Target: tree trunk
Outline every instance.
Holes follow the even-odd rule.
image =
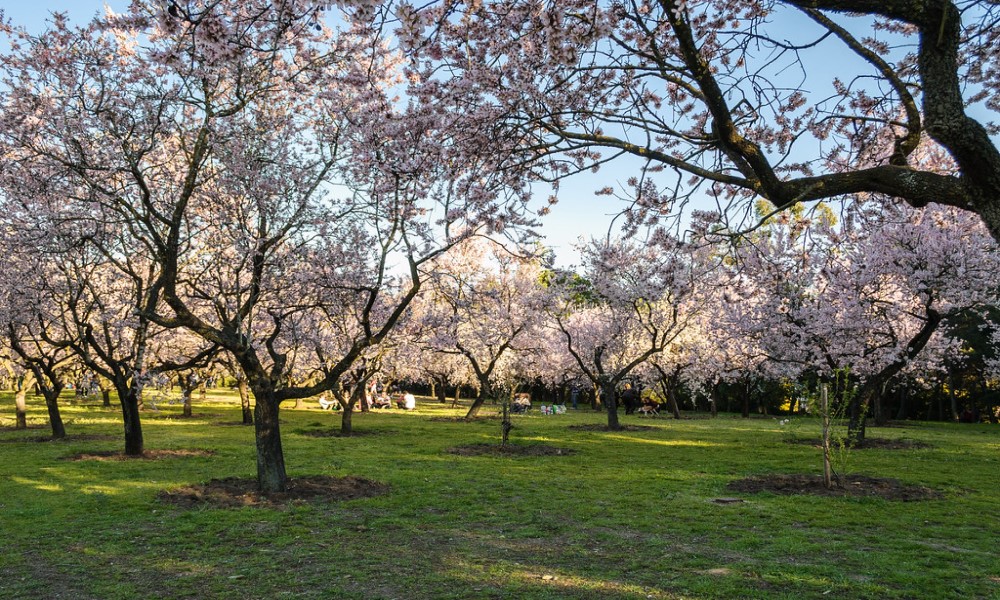
[[[250,405],[249,393],[247,381],[245,377],[241,377],[237,379],[237,386],[241,402],[242,418],[242,423],[245,425],[253,425],[253,411]]]
[[[602,401],[607,411],[608,421],[608,430],[621,430],[622,428],[618,418],[617,407],[617,401],[615,397],[615,390],[616,386],[614,381],[605,382],[601,387],[602,393]]]
[[[850,446],[857,446],[864,442],[866,435],[866,420],[868,408],[874,395],[870,390],[868,386],[862,386],[851,400],[848,410],[849,418],[847,439]]]
[[[824,472],[824,486],[828,489],[833,488],[830,445],[830,411],[826,384],[821,384],[820,398],[820,402],[822,421],[822,445]]]
[[[959,422],[959,413],[957,399],[955,391],[955,382],[956,378],[954,373],[949,373],[949,382],[948,382],[951,414],[952,422]]]
[[[677,382],[677,377],[675,376],[670,379],[667,391],[667,396],[670,408],[675,419],[680,420],[681,416],[678,403],[676,390]]]
[[[457,406],[460,399],[461,393],[460,395],[461,386],[460,384],[456,384],[452,405],[452,409]]]
[[[141,456],[144,451],[144,444],[140,418],[139,400],[140,392],[133,386],[122,383],[115,386],[118,392],[123,416],[125,443],[125,456]]]
[[[896,416],[896,420],[900,420],[900,421],[908,419],[908,394],[905,388],[901,386],[898,391],[899,407]]]
[[[182,389],[183,411],[183,417],[192,417],[192,396],[193,390],[189,388],[185,387]]]
[[[509,442],[509,434],[513,426],[510,420],[510,398],[506,397],[503,402],[502,409],[501,434],[501,448],[506,448]]]
[[[591,408],[596,411],[602,410],[601,399],[601,388],[598,384],[594,384],[593,388],[591,391]]]
[[[59,408],[58,400],[62,387],[52,389],[44,389],[43,392],[45,398],[53,439],[65,439],[66,433]]]
[[[718,396],[719,382],[716,382],[713,386],[710,395],[710,411],[713,418],[717,417],[718,411]]]
[[[279,420],[279,403],[275,397],[274,390],[262,385],[252,385],[255,398],[255,436],[257,455],[258,488],[263,492],[283,492],[287,490],[287,477],[280,435]]]
[[[750,414],[750,393],[748,384],[744,384],[740,386],[740,392],[742,408],[741,416],[745,419],[749,418]]]
[[[27,429],[26,416],[26,388],[22,386],[19,386],[15,393],[15,406],[16,418],[15,429]]]
[[[446,385],[444,381],[438,381],[436,389],[436,396],[440,404],[446,404],[447,400]]]
[[[109,408],[112,406],[110,397],[111,389],[101,389],[102,397],[103,407]]]
[[[481,407],[489,397],[493,397],[493,392],[488,382],[480,382],[479,388],[479,392],[477,395],[465,417],[467,419],[471,419],[476,417]]]
[[[351,436],[353,432],[352,419],[353,410],[354,406],[354,402],[341,402],[342,406],[341,427],[341,434],[344,436]]]

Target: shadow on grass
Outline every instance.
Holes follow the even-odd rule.
[[[120,461],[143,460],[151,461],[172,458],[201,457],[208,457],[216,455],[216,451],[199,449],[189,450],[178,449],[174,450],[169,449],[165,450],[145,450],[140,456],[127,455],[120,451],[107,451],[80,453],[64,457],[63,460],[70,461]]]
[[[54,438],[50,436],[39,436],[20,438],[8,438],[0,439],[0,444],[7,443],[33,443],[56,442],[62,442],[67,443],[83,441],[115,441],[119,439],[118,436],[103,434],[79,434],[75,435],[68,435],[63,438]]]

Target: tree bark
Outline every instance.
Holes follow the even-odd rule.
[[[899,406],[898,411],[895,418],[900,421],[908,419],[909,410],[908,403],[908,392],[901,386],[898,392]]]
[[[622,428],[618,417],[617,408],[617,401],[615,397],[616,382],[614,380],[605,382],[601,385],[602,399],[607,412],[609,430],[621,430]]]
[[[54,389],[44,388],[43,393],[45,400],[52,432],[52,439],[63,439],[67,436],[59,408],[58,401],[59,396],[63,387],[58,387]]]
[[[351,436],[353,432],[352,417],[353,413],[354,403],[349,401],[350,402],[341,402],[342,406],[341,423],[341,434],[344,436]]]
[[[951,418],[953,422],[959,422],[959,413],[957,399],[955,391],[955,384],[956,378],[953,372],[949,372],[949,381],[948,381],[950,405],[951,411]]]
[[[134,387],[123,382],[115,385],[119,395],[123,417],[125,444],[125,456],[141,456],[144,451],[144,442],[140,418],[139,401],[140,391]]]
[[[280,435],[279,420],[279,403],[273,390],[269,386],[251,383],[255,398],[255,437],[257,453],[257,472],[259,489],[263,492],[283,492],[287,490],[287,477]]]
[[[717,417],[718,411],[718,400],[719,382],[716,382],[713,386],[710,395],[710,411],[713,418]]]
[[[481,381],[479,387],[479,392],[473,402],[465,417],[467,419],[471,419],[476,417],[481,407],[485,402],[488,399],[493,396],[493,391],[488,382]]]
[[[250,405],[249,393],[247,381],[245,377],[237,377],[237,387],[241,403],[242,417],[242,423],[245,425],[253,425],[253,411]]]
[[[828,489],[833,488],[830,446],[830,411],[827,388],[826,384],[821,384],[820,399],[820,405],[822,421],[822,447],[824,471],[824,486]]]
[[[740,386],[740,393],[742,408],[741,415],[743,419],[748,419],[750,415],[750,395],[749,384],[743,381]]]
[[[509,442],[509,434],[513,426],[510,419],[510,398],[508,397],[503,400],[502,407],[501,434],[501,448],[506,448]]]
[[[27,429],[26,416],[26,393],[27,391],[24,386],[19,386],[15,393],[15,406],[16,418],[15,429]]]

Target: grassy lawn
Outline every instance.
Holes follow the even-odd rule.
[[[726,489],[728,482],[754,474],[820,472],[819,450],[787,439],[819,435],[817,420],[738,419],[648,420],[622,416],[626,424],[652,425],[653,429],[613,433],[568,428],[572,425],[604,423],[604,415],[587,410],[557,416],[517,415],[512,437],[518,444],[543,443],[574,451],[563,456],[455,456],[447,448],[499,439],[498,420],[467,423],[431,419],[464,414],[420,397],[417,410],[355,414],[356,438],[313,437],[306,432],[339,426],[339,413],[321,412],[312,401],[305,410],[282,409],[282,432],[289,475],[357,475],[391,485],[387,495],[355,501],[317,501],[278,508],[180,509],[157,500],[158,491],[217,478],[255,475],[252,428],[228,425],[240,419],[236,395],[217,394],[195,404],[195,418],[181,419],[179,405],[142,414],[147,449],[211,450],[214,455],[132,461],[66,461],[69,454],[122,449],[120,414],[95,404],[63,405],[68,434],[114,437],[38,443],[48,428],[13,431],[13,403],[9,394],[0,396],[0,599],[261,598],[846,598],[1000,598],[1000,427],[919,423],[868,431],[871,437],[913,439],[927,448],[855,450],[837,464],[841,470],[927,486],[943,492],[943,499],[904,503],[878,499],[740,494]],[[29,424],[47,426],[41,398],[30,398]],[[721,497],[745,500],[727,504],[712,502]]]

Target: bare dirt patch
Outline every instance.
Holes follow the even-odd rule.
[[[253,428],[253,423],[244,423],[241,421],[219,421],[211,423],[212,426],[229,427],[234,427],[238,426],[243,427]]]
[[[492,444],[470,444],[446,449],[447,453],[463,456],[562,456],[574,454],[575,450],[540,444],[532,444],[526,445],[510,444],[503,446]]]
[[[139,460],[156,460],[172,458],[201,457],[207,457],[215,455],[215,451],[194,449],[192,450],[171,450],[146,450],[142,455],[136,456],[126,455],[119,451],[96,452],[82,453],[71,455],[63,458],[64,460],[73,461],[116,461]]]
[[[205,484],[188,486],[160,492],[157,497],[161,502],[183,508],[213,507],[218,508],[233,508],[249,506],[269,508],[318,500],[323,501],[340,501],[379,496],[388,493],[391,488],[385,484],[357,477],[306,476],[289,478],[286,492],[263,493],[259,490],[256,479],[236,477],[212,480]]]
[[[924,442],[914,440],[874,438],[866,437],[866,439],[859,444],[851,445],[850,449],[856,449],[861,450],[868,449],[891,450],[900,450],[923,449],[932,448],[932,445]],[[787,440],[787,443],[796,444],[809,445],[820,449],[821,445],[820,440],[813,438],[796,438]]]
[[[619,429],[610,429],[607,425],[597,424],[582,424],[580,425],[572,425],[568,428],[572,430],[583,431],[618,432],[624,431],[629,432],[654,430],[658,428],[653,426],[641,425],[621,425]]]
[[[812,495],[842,497],[876,497],[888,500],[913,501],[940,499],[944,496],[938,491],[922,486],[906,484],[892,478],[878,478],[859,475],[841,476],[839,482],[829,489],[824,486],[823,478],[818,475],[790,474],[772,474],[746,478],[732,482],[726,488],[732,491],[754,493],[768,492],[781,495]]]
[[[101,441],[114,441],[120,438],[116,436],[105,434],[81,434],[77,435],[68,435],[63,438],[54,438],[50,436],[19,438],[10,438],[0,439],[0,443],[13,443],[28,442],[32,443],[55,442]]]

